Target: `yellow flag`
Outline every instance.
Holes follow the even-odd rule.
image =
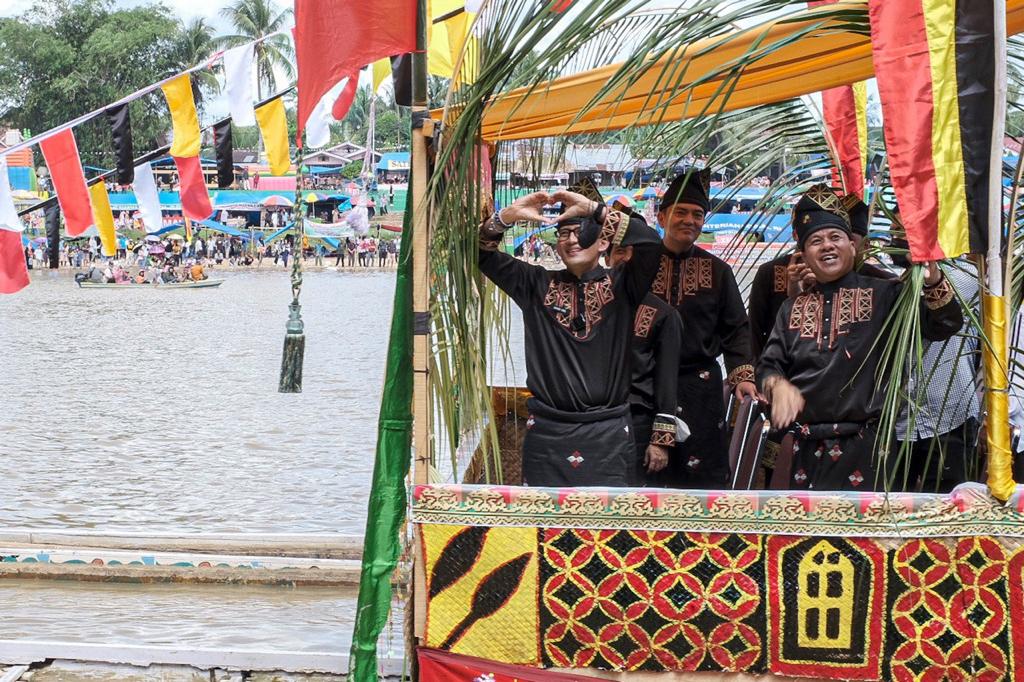
[[[472,55],[476,48],[476,39],[469,34],[475,14],[457,10],[464,7],[464,0],[431,0],[429,10],[435,21],[443,16],[452,15],[447,19],[437,24],[430,23],[428,46],[428,70],[430,74],[446,78],[453,78],[455,66],[463,49],[468,40],[467,54],[463,58],[458,79],[462,82],[471,82],[476,79],[470,72],[473,65]]]
[[[113,214],[105,183],[101,181],[89,186],[89,191],[92,207],[94,222],[100,237],[103,255],[110,257],[115,256],[117,251],[116,236]]]
[[[193,97],[190,78],[188,74],[183,74],[162,86],[163,91],[172,116],[173,135],[170,155],[180,157],[197,157],[200,152],[200,129],[198,117]]]
[[[376,94],[380,85],[385,78],[391,75],[391,69],[390,58],[385,58],[372,63],[373,93]]]
[[[277,98],[255,109],[255,114],[261,133],[272,175],[279,176],[287,173],[290,166],[289,147],[287,129],[287,121],[283,98]]]

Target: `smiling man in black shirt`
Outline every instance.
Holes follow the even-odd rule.
[[[794,228],[805,260],[816,281],[807,291],[784,301],[757,367],[757,377],[771,405],[771,423],[775,429],[793,428],[796,440],[791,487],[821,490],[873,490],[881,484],[875,457],[877,427],[889,378],[881,364],[887,319],[901,293],[904,282],[867,276],[855,270],[856,248],[852,239],[848,214],[837,196],[826,186],[811,187],[794,209]],[[959,331],[964,320],[953,290],[936,264],[928,263],[921,305],[921,337],[931,341],[944,341]]]
[[[649,290],[661,248],[657,233],[639,216],[615,211],[577,193],[562,191],[550,195],[540,192],[522,197],[487,220],[480,229],[479,270],[514,300],[523,312],[530,416],[523,445],[523,475],[528,486],[627,486],[635,452],[629,410],[631,375],[630,349],[636,311]],[[541,213],[544,206],[561,201],[564,211],[558,218],[556,249],[566,269],[552,270],[525,263],[497,249],[504,231],[519,221],[546,222]],[[608,270],[599,264],[600,255],[614,245],[634,246],[632,261]]]

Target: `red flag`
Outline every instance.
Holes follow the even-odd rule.
[[[609,678],[602,678],[557,672],[534,668],[505,664],[486,659],[454,654],[434,649],[418,648],[418,656],[421,682],[476,682],[483,680],[490,682],[600,682]]]
[[[30,283],[21,233],[0,228],[0,294],[13,294],[20,290]]]
[[[295,27],[294,32],[298,82],[297,136],[300,140],[306,122],[321,98],[338,82],[376,60],[416,50],[416,0],[376,0],[372,2],[339,2],[335,0],[295,0]],[[342,40],[338,36],[339,27],[344,27],[347,36]]]
[[[856,85],[846,85],[822,91],[823,116],[841,173],[841,182],[836,177],[835,188],[845,194],[854,195],[864,199],[866,159],[866,122],[864,118],[866,97],[866,91],[863,83]],[[859,102],[859,94],[864,95],[863,101]]]
[[[204,220],[212,216],[213,210],[203,174],[199,157],[172,157],[177,168],[180,186],[179,190],[183,213],[193,220]]]
[[[74,237],[80,235],[94,224],[90,198],[73,131],[69,128],[40,142],[40,147],[50,173],[59,204],[65,220],[68,235]]]
[[[996,87],[995,25],[993,3],[949,0],[870,0],[868,4],[871,30],[872,55],[883,114],[885,139],[890,173],[913,261],[918,262],[956,257],[964,253],[985,253],[988,247],[988,196],[990,180],[999,183],[1001,178],[989,178],[989,161]]]
[[[822,91],[823,117],[828,133],[829,141],[837,168],[833,168],[834,188],[842,194],[854,194],[863,200],[864,196],[867,156],[866,86],[863,81],[855,84],[840,86]],[[809,8],[833,4],[838,0],[813,0],[807,4]]]
[[[342,120],[347,114],[355,97],[358,83],[358,73],[354,74],[349,74],[346,85],[333,104],[332,109],[332,117],[336,120]]]

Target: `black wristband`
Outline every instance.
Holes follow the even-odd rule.
[[[599,202],[595,202],[596,206],[591,216],[596,223],[600,224],[603,222],[601,214],[603,208],[605,208],[603,204]]]

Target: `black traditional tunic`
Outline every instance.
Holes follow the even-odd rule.
[[[755,361],[759,358],[774,326],[776,315],[788,296],[788,266],[792,255],[788,253],[763,264],[757,270],[751,286],[749,298],[749,315],[751,331],[752,355]],[[870,263],[863,263],[858,269],[859,274],[882,279],[896,279],[897,275]]]
[[[529,485],[548,486],[627,485],[627,472],[635,452],[630,426],[628,402],[631,382],[630,347],[636,312],[648,292],[662,247],[657,234],[638,214],[621,223],[625,231],[619,244],[635,246],[631,261],[611,270],[599,266],[579,278],[566,270],[552,271],[523,262],[499,251],[480,250],[480,271],[512,298],[521,309],[524,321],[527,386],[533,395],[529,402],[531,412],[524,444],[523,475]]]
[[[696,246],[683,254],[663,253],[651,291],[677,309],[686,328],[680,354],[678,386],[679,406],[683,420],[689,425],[691,436],[678,449],[670,464],[671,485],[682,487],[716,487],[725,484],[729,476],[724,427],[725,406],[721,371],[717,358],[724,355],[729,384],[733,386],[742,381],[753,381],[753,369],[750,358],[749,323],[733,273],[726,262]]]
[[[834,282],[814,285],[809,291],[785,301],[776,318],[774,328],[758,364],[757,375],[761,386],[774,375],[782,376],[799,389],[806,403],[794,428],[797,439],[792,486],[796,488],[833,489],[873,489],[877,483],[872,457],[875,445],[874,430],[882,409],[888,377],[876,375],[884,345],[878,341],[904,282],[880,279],[853,272]],[[962,312],[946,279],[926,291],[921,304],[922,335],[926,340],[941,341],[949,338],[962,327]]]
[[[638,309],[634,322],[632,349],[632,385],[629,397],[637,451],[633,484],[638,485],[659,481],[662,477],[657,475],[649,476],[643,463],[648,443],[671,448],[675,445],[675,418],[677,403],[677,379],[683,331],[683,324],[676,310],[658,297],[648,294]]]

